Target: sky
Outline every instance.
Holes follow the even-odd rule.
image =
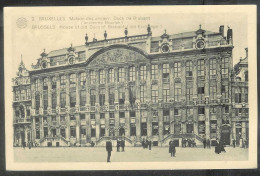
[[[237,63],[240,57],[245,57],[245,52],[244,48],[248,47],[248,38],[247,13],[230,12],[228,9],[227,12],[219,13],[218,11],[195,8],[195,11],[191,12],[188,10],[179,10],[171,6],[165,9],[161,8],[151,8],[152,10],[145,8],[107,8],[103,9],[95,8],[69,8],[65,10],[56,10],[60,8],[45,8],[48,10],[38,9],[21,10],[21,12],[13,15],[11,24],[12,26],[12,55],[13,67],[14,77],[21,59],[21,55],[27,69],[31,70],[31,63],[36,64],[37,60],[44,49],[48,52],[63,48],[68,48],[72,43],[73,46],[84,45],[85,41],[85,34],[87,33],[91,42],[94,36],[99,40],[104,40],[103,36],[105,29],[108,35],[108,38],[123,37],[125,28],[128,27],[128,36],[143,34],[147,34],[147,25],[150,24],[152,28],[152,36],[159,36],[163,34],[166,28],[167,34],[173,34],[198,30],[201,23],[202,29],[218,33],[220,25],[224,25],[225,31],[225,37],[228,26],[233,30],[233,40],[234,44],[233,55],[233,64]],[[21,22],[20,18],[26,19],[26,27],[21,28]]]

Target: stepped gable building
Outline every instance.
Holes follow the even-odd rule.
[[[232,110],[231,75],[233,68],[232,52],[233,46],[232,29],[227,29],[227,35],[224,34],[224,26],[220,26],[218,32],[212,32],[204,30],[200,27],[194,31],[171,35],[165,31],[161,36],[153,37],[149,24],[145,35],[128,36],[128,29],[124,30],[125,36],[120,38],[108,39],[108,34],[105,30],[104,40],[93,39],[90,43],[87,34],[85,38],[86,42],[83,46],[71,46],[65,49],[56,50],[48,53],[43,52],[37,62],[29,73],[31,89],[22,89],[14,84],[14,117],[15,145],[20,145],[20,141],[29,140],[35,141],[42,146],[52,146],[87,145],[92,141],[99,145],[103,145],[106,139],[122,137],[126,140],[126,145],[139,145],[144,137],[153,141],[153,145],[167,145],[173,137],[178,144],[182,137],[195,139],[200,143],[204,137],[214,140],[221,137],[228,146],[234,136],[232,130]],[[26,101],[16,97],[24,95],[24,90],[31,93]],[[28,138],[22,134],[30,127]],[[25,116],[25,109],[29,110]]]
[[[237,140],[236,141],[238,146],[242,138],[243,140],[247,139],[248,141],[249,136],[249,132],[248,123],[249,115],[248,94],[248,48],[245,48],[246,53],[246,57],[242,59],[241,57],[240,60],[234,67],[234,78],[232,84],[232,105],[233,109],[232,116],[232,122],[233,138]]]

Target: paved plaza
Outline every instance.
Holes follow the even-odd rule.
[[[186,148],[176,147],[176,157],[170,157],[170,155],[168,147],[152,147],[152,150],[144,149],[140,147],[126,147],[124,152],[117,152],[115,146],[113,148],[111,159],[112,162],[160,162],[193,161],[242,161],[248,159],[248,149],[238,148],[226,147],[226,153],[215,154],[213,146],[211,149],[197,148]],[[33,148],[32,149],[14,148],[14,158],[15,162],[106,162],[107,153],[106,152],[105,147],[65,147],[53,148]]]

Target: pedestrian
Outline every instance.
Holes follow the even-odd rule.
[[[232,140],[233,146],[234,149],[236,146],[236,140],[234,139]]]
[[[216,154],[219,154],[220,152],[219,142],[217,138],[216,142],[215,151]]]
[[[182,143],[182,147],[184,147],[184,138],[182,138],[181,145]]]
[[[211,148],[211,143],[209,138],[207,141],[207,148]]]
[[[22,145],[25,150],[26,144],[27,143],[23,141],[22,144]]]
[[[110,162],[111,153],[112,149],[112,144],[111,140],[108,140],[106,143],[107,159],[107,162]]]
[[[204,150],[206,147],[206,137],[205,139],[204,137],[203,142]]]
[[[221,151],[226,152],[225,150],[224,141],[221,139],[220,138],[219,146],[220,152],[223,152]]]
[[[170,141],[169,149],[169,153],[171,153],[171,157],[175,157],[175,151],[176,153],[175,146],[175,145],[173,141]]]
[[[144,150],[145,147],[145,139],[143,137],[142,146]]]
[[[151,140],[148,141],[149,150],[151,150]]]
[[[120,152],[120,142],[118,138],[117,141],[117,152]]]
[[[31,141],[28,141],[28,148],[31,149]]]
[[[121,141],[122,152],[124,152],[125,144],[125,140],[123,138]]]
[[[148,148],[148,139],[146,139],[145,146],[145,148]]]

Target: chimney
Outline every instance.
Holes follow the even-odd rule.
[[[248,48],[245,48],[246,54],[246,58],[248,58]]]
[[[219,34],[220,32],[223,38],[224,36],[224,25],[221,25],[219,28]]]
[[[229,26],[228,28],[227,33],[227,39],[228,43],[232,43],[233,39],[232,32],[232,28],[231,30]]]

